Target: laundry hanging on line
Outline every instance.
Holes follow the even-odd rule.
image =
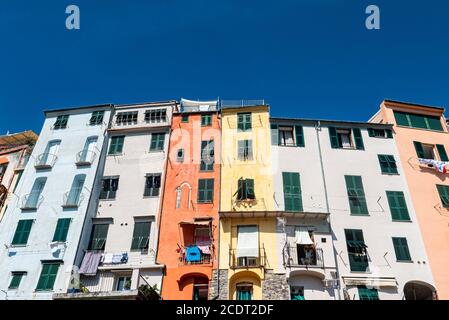
[[[419,163],[422,165],[426,165],[432,167],[436,169],[441,173],[447,173],[449,170],[449,162],[439,161],[432,159],[428,159],[418,158]]]

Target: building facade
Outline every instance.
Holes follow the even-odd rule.
[[[8,206],[8,202],[12,198],[23,173],[23,171],[28,161],[33,148],[38,138],[34,132],[30,131],[26,131],[15,134],[8,134],[0,137],[0,223],[5,212]]]
[[[162,298],[169,300],[206,300],[212,297],[210,287],[212,276],[212,270],[217,267],[218,237],[218,214],[220,194],[220,144],[221,134],[217,101],[198,102],[198,101],[181,100],[180,112],[175,112],[173,116],[169,146],[167,169],[160,226],[157,261],[165,266],[162,289]]]
[[[374,123],[387,123],[394,126],[395,138],[405,176],[407,180],[413,204],[415,208],[418,222],[425,245],[434,278],[439,299],[449,299],[449,275],[447,267],[449,260],[449,231],[448,227],[449,221],[449,201],[447,197],[449,193],[449,184],[447,177],[446,163],[448,159],[449,145],[448,131],[444,114],[444,108],[427,106],[389,100],[385,100],[381,105],[379,111],[369,120]],[[407,288],[410,295],[424,296],[429,294],[434,288],[426,283],[416,282]]]
[[[239,103],[222,101],[222,134],[220,225],[219,269],[215,271],[215,280],[218,284],[216,294],[220,299],[239,300],[284,299],[288,292],[284,274],[280,274],[277,250],[277,239],[276,235],[277,221],[274,203],[270,140],[269,107],[262,102],[254,101]]]
[[[96,193],[90,202],[95,209],[87,218],[77,255],[76,264],[79,268],[80,289],[74,290],[62,295],[55,296],[56,299],[138,299],[141,292],[139,288],[143,286],[150,286],[160,291],[164,265],[156,264],[156,255],[160,214],[167,162],[168,142],[173,110],[178,107],[176,101],[168,101],[131,105],[115,105],[108,132],[105,165],[99,171],[100,178],[95,186]]]
[[[104,138],[111,111],[111,105],[95,106],[56,110],[45,112],[45,120],[41,133],[23,173],[21,180],[10,201],[0,228],[0,241],[3,245],[0,250],[0,269],[4,276],[0,277],[0,289],[5,294],[4,299],[51,299],[54,293],[66,292],[70,285],[77,250],[89,205],[98,166],[101,161]]]

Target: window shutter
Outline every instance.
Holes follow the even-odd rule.
[[[394,115],[396,122],[397,125],[402,126],[409,126],[409,122],[406,113],[398,112],[394,111]]]
[[[424,158],[425,156],[425,155],[422,144],[419,142],[415,141],[413,142],[414,144],[418,159],[419,158]]]
[[[246,140],[247,156],[248,159],[252,159],[253,157],[252,144],[252,140]]]
[[[428,124],[428,128],[432,130],[443,131],[440,119],[439,117],[431,117],[429,115],[426,119]]]
[[[245,129],[244,120],[244,115],[242,114],[237,114],[238,122],[238,129],[239,131],[243,131],[245,130],[244,127]]]
[[[437,143],[436,147],[438,151],[440,158],[441,161],[449,161],[449,159],[446,152],[444,145],[438,144]]]
[[[106,240],[109,226],[108,224],[94,224],[93,227],[90,244],[89,247],[90,250],[104,250]]]
[[[279,145],[279,138],[278,125],[276,124],[271,124],[270,129],[271,127],[271,144],[274,145]]]
[[[283,181],[284,201],[285,211],[291,211],[302,212],[303,208],[300,183],[300,174],[292,172],[283,172]]]
[[[36,290],[40,291],[47,290],[52,290],[53,288],[56,277],[59,267],[59,263],[43,263],[41,273]]]
[[[345,179],[349,201],[351,214],[361,214],[366,215],[368,214],[368,210],[365,196],[361,176],[345,176]]]
[[[332,127],[330,127],[328,128],[329,132],[331,145],[332,148],[341,148],[341,144],[339,138],[337,134],[336,128]]]
[[[387,138],[393,138],[393,133],[391,129],[385,129],[386,134]]]
[[[239,160],[243,160],[244,158],[245,142],[245,140],[239,140],[238,143],[238,158]]]
[[[410,221],[408,210],[403,192],[395,191],[386,191],[388,201],[392,218],[393,220],[406,221]]]
[[[304,139],[303,127],[298,125],[296,126],[295,126],[296,144],[296,146],[300,147],[304,147],[305,146]]]
[[[150,234],[151,222],[138,222],[136,223],[135,223],[132,241],[131,250],[140,250],[148,248],[148,241]]]
[[[254,180],[252,179],[246,179],[246,198],[249,199],[255,199],[254,184]]]
[[[53,241],[57,241],[64,242],[66,241],[69,228],[71,221],[71,219],[69,218],[64,218],[62,219],[58,219],[58,220],[56,228],[53,239]]]
[[[361,133],[361,130],[358,128],[353,128],[354,139],[354,141],[355,139],[356,149],[360,150],[364,150],[364,145]]]
[[[374,130],[373,128],[369,128],[367,129],[369,137],[375,137]]]
[[[443,206],[445,207],[449,206],[449,186],[441,185],[437,185],[437,189]]]
[[[33,224],[33,220],[20,220],[18,223],[12,242],[12,245],[26,245],[28,240],[32,225]]]

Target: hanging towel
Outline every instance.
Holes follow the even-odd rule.
[[[309,232],[307,228],[300,227],[295,230],[295,239],[297,244],[305,245],[309,245],[314,244],[309,234]]]
[[[210,250],[210,246],[208,245],[203,245],[205,246],[198,245],[199,250],[204,254],[210,255],[211,254]]]
[[[439,161],[432,159],[428,159],[418,158],[419,163],[423,165],[427,165],[433,167],[442,173],[447,173],[448,171],[448,162]]]
[[[185,258],[187,262],[196,262],[200,261],[201,257],[201,254],[200,249],[196,246],[191,246],[186,248],[186,256]]]
[[[112,253],[108,253],[103,255],[103,261],[101,261],[105,264],[111,264],[113,259],[113,255]]]
[[[123,253],[118,253],[120,254],[113,254],[112,261],[113,264],[118,264],[122,263],[122,261]]]
[[[102,254],[100,253],[91,252],[87,252],[84,257],[80,268],[79,273],[84,275],[87,276],[94,276],[96,275]]]

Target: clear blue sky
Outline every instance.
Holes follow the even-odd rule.
[[[412,1],[392,0],[213,0],[151,0],[101,0],[41,1],[15,0],[0,2],[0,133],[32,129],[39,132],[43,120],[42,109],[106,103],[129,103],[184,98],[197,99],[224,98],[231,99],[248,99],[263,98],[270,103],[273,115],[280,116],[353,120],[367,120],[378,108],[380,102],[385,98],[449,107],[449,0]],[[375,3],[381,8],[381,31],[368,31],[365,27],[365,7]],[[65,7],[76,3],[81,9],[81,31],[65,30]]]

